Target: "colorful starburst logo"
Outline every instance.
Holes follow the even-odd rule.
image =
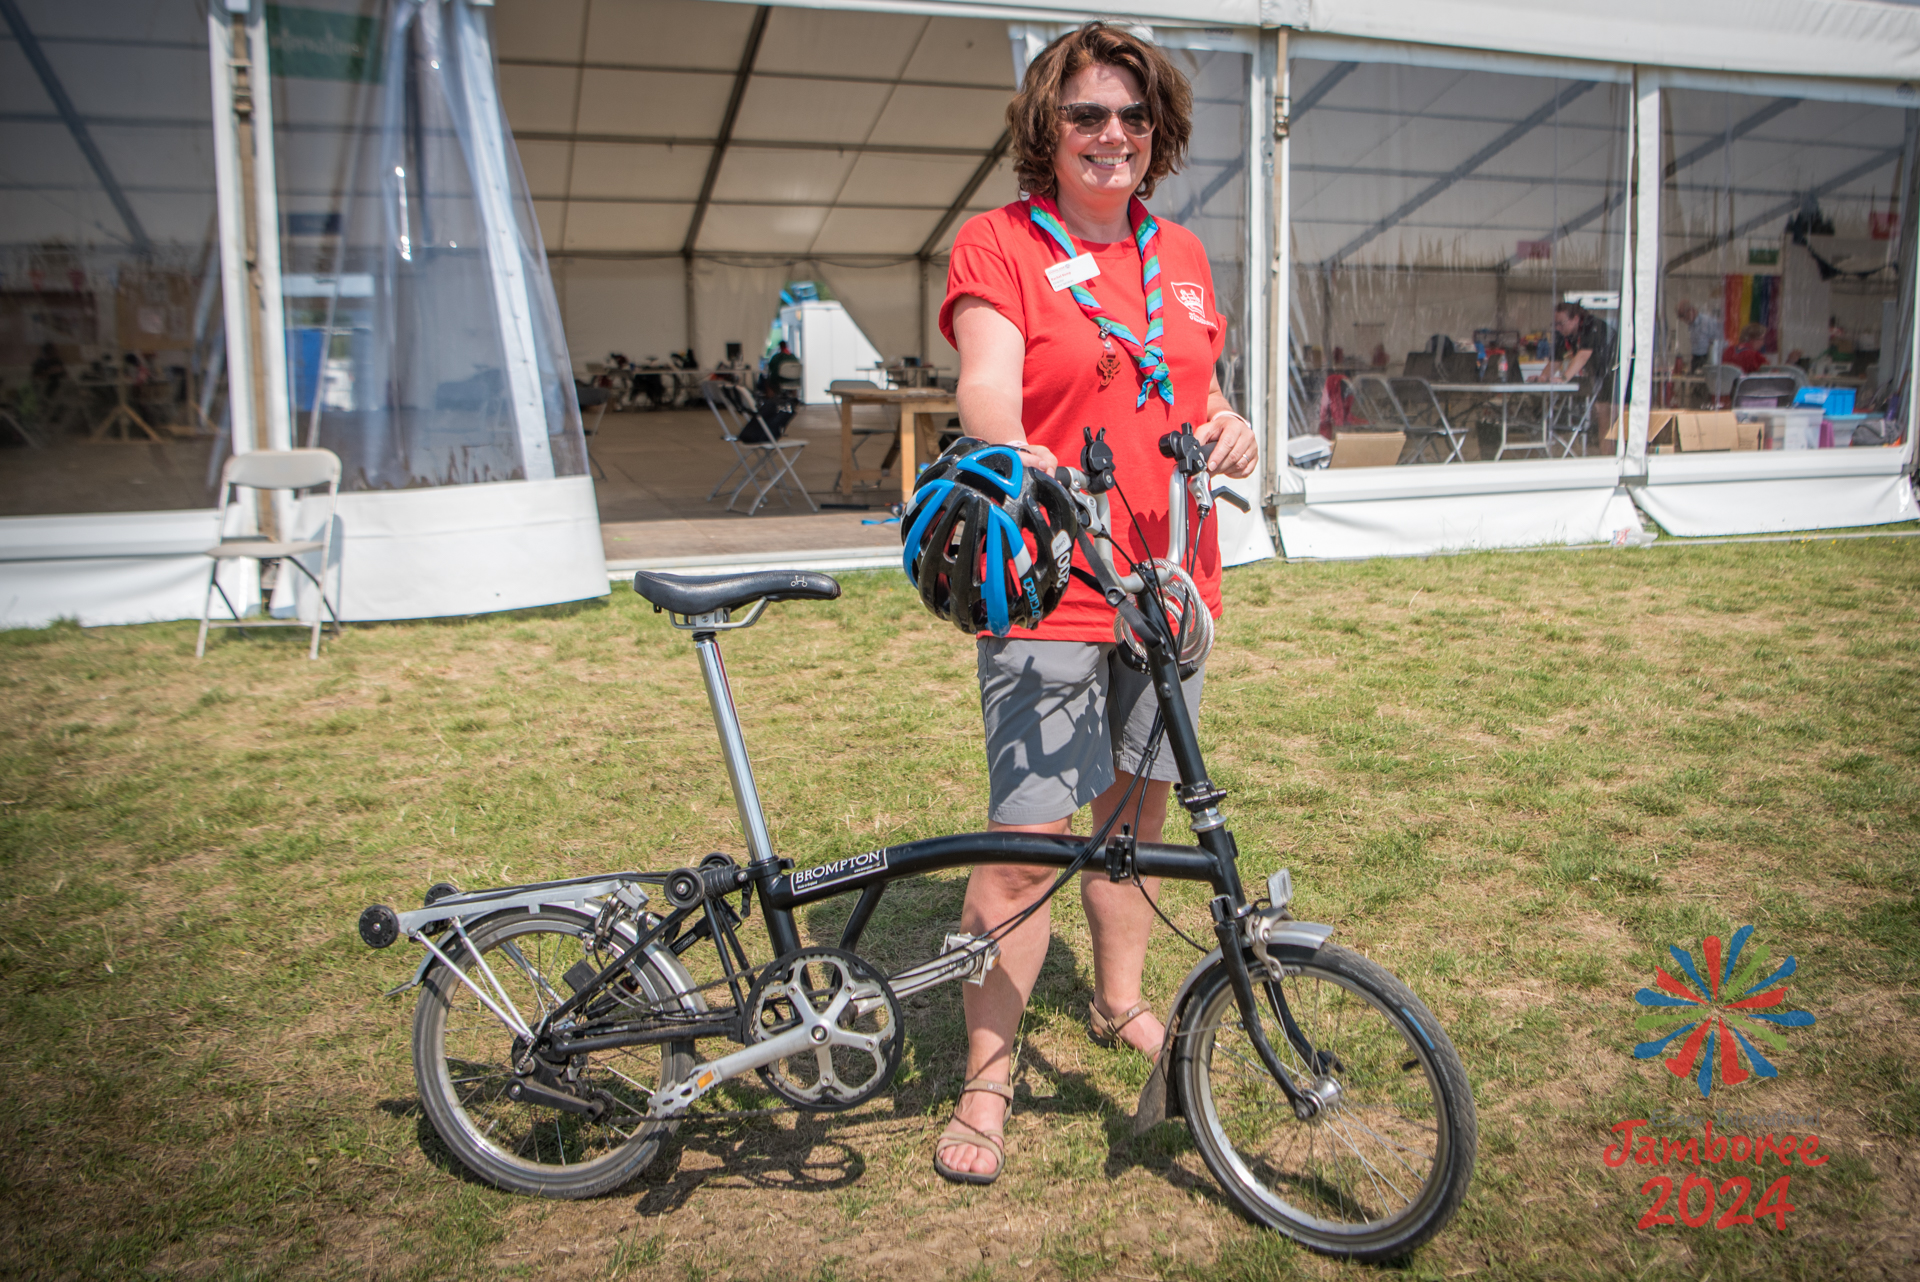
[[[1684,1038],[1677,1053],[1664,1061],[1666,1069],[1683,1080],[1695,1076],[1703,1098],[1710,1094],[1717,1064],[1722,1086],[1736,1085],[1753,1077],[1774,1078],[1779,1072],[1753,1043],[1757,1040],[1781,1052],[1789,1045],[1778,1029],[1812,1026],[1817,1020],[1809,1011],[1785,1010],[1787,980],[1797,969],[1792,956],[1767,973],[1770,952],[1764,944],[1746,947],[1755,927],[1741,927],[1726,945],[1715,935],[1701,941],[1698,965],[1693,954],[1673,945],[1668,950],[1690,984],[1656,966],[1655,988],[1641,988],[1634,997],[1639,1005],[1656,1008],[1636,1019],[1635,1028],[1644,1032],[1671,1029],[1655,1040],[1637,1044],[1633,1053],[1638,1060],[1660,1057],[1672,1043]]]

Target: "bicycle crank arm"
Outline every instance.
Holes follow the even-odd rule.
[[[649,1118],[664,1119],[683,1113],[702,1096],[726,1080],[769,1065],[785,1057],[813,1049],[826,1040],[824,1025],[803,1024],[762,1042],[758,1042],[697,1066],[678,1084],[654,1095],[648,1113]]]
[[[599,1101],[591,1101],[549,1088],[535,1081],[523,1079],[514,1082],[507,1087],[506,1094],[508,1098],[520,1103],[542,1106],[591,1117],[597,1120],[605,1112],[605,1104]]]

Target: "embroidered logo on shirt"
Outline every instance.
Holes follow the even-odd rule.
[[[1176,298],[1186,309],[1191,319],[1197,324],[1209,329],[1215,328],[1214,322],[1207,316],[1205,308],[1205,289],[1199,284],[1183,282],[1172,282],[1172,289]]]

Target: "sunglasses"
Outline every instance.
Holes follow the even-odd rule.
[[[1116,110],[1098,103],[1081,102],[1061,105],[1057,109],[1060,117],[1072,125],[1081,135],[1096,136],[1103,132],[1109,119],[1117,113],[1124,132],[1135,137],[1142,137],[1152,132],[1154,123],[1150,108],[1143,102],[1130,103]]]

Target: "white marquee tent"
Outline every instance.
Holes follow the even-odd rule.
[[[823,280],[886,355],[953,363],[933,323],[952,234],[965,215],[1012,199],[1001,115],[1024,53],[1090,11],[1077,4],[862,0],[762,5],[705,0],[340,0],[199,15],[162,0],[2,0],[6,282],[13,346],[0,367],[84,331],[188,372],[209,429],[166,486],[115,461],[37,483],[0,510],[0,604],[9,623],[75,614],[91,623],[193,614],[209,512],[204,480],[222,447],[347,439],[373,459],[342,501],[348,615],[366,618],[501,608],[597,593],[606,583],[561,360],[694,349],[703,359],[764,334],[785,281]],[[1223,379],[1263,435],[1263,497],[1289,555],[1346,556],[1599,539],[1637,523],[1632,500],[1677,533],[1790,528],[1912,519],[1912,430],[1900,448],[1664,455],[1647,441],[1677,344],[1674,303],[1693,298],[1733,330],[1751,315],[1786,339],[1832,323],[1861,354],[1844,373],[1911,418],[1918,11],[1874,0],[1715,0],[1682,8],[1634,0],[1574,13],[1515,0],[1135,2],[1100,10],[1149,29],[1197,82],[1200,117],[1192,163],[1153,203],[1205,239],[1232,328]],[[1398,363],[1436,336],[1543,331],[1554,302],[1575,293],[1594,301],[1613,332],[1618,374],[1594,395],[1624,425],[1611,455],[1301,472],[1281,444],[1325,426],[1329,393],[1335,351]],[[233,32],[261,78],[250,151],[233,111]],[[487,351],[504,373],[462,391],[455,354]],[[419,387],[403,396],[357,344],[356,325]],[[458,343],[418,338],[452,312],[480,327]],[[260,249],[257,279],[243,266],[250,226]],[[364,374],[335,387],[328,357]],[[478,441],[459,416],[497,419]],[[1812,238],[1785,229],[1812,208]]]

